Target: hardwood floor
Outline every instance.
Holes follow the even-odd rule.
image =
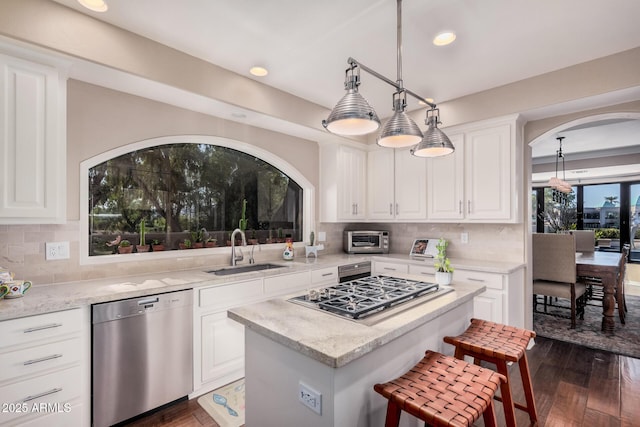
[[[539,419],[539,426],[556,427],[576,426],[605,427],[625,427],[638,426],[640,422],[640,406],[638,399],[640,395],[640,360],[588,348],[568,343],[541,338],[536,338],[536,344],[528,353],[530,367]],[[186,402],[181,402],[163,410],[129,424],[137,427],[168,426],[183,427],[219,427],[198,404],[196,399]],[[516,365],[511,365],[510,370],[516,402],[524,402],[519,372]],[[517,409],[518,425],[523,426],[529,425],[528,415]],[[499,425],[505,425],[501,402],[495,402]],[[483,426],[482,421],[478,421],[477,426]]]

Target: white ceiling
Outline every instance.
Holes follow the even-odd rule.
[[[106,0],[110,9],[104,13],[91,12],[78,4],[76,0],[53,0],[92,16],[313,102],[330,109],[344,93],[343,84],[347,58],[352,57],[392,80],[396,80],[397,63],[396,48],[396,2],[392,0],[284,0],[272,1],[250,0]],[[640,1],[636,0],[480,0],[405,0],[402,4],[403,79],[405,87],[438,103],[640,46]],[[383,118],[391,114],[392,88],[364,72],[360,91]],[[454,30],[458,39],[450,46],[436,47],[430,41],[440,30]],[[546,144],[536,144],[534,156],[554,155],[558,145],[552,137]],[[565,143],[567,153],[571,152],[574,138],[584,143],[598,137],[576,130],[575,138],[567,132]],[[270,74],[263,78],[249,76],[248,69],[255,64],[266,66]],[[613,143],[633,144],[628,137],[606,140],[613,147]],[[623,124],[638,135],[638,122]],[[410,109],[420,108],[414,99],[410,98]]]

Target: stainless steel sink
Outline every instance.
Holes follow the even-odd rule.
[[[253,264],[222,268],[214,270],[207,271],[208,273],[212,273],[216,275],[230,275],[251,272],[273,269],[278,268],[284,268],[285,266],[269,263],[265,263],[263,264]]]

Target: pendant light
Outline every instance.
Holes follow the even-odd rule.
[[[343,135],[363,135],[377,130],[380,125],[380,121],[376,113],[364,98],[358,92],[358,87],[360,84],[360,77],[359,70],[355,65],[345,71],[345,88],[347,92],[343,97],[336,105],[329,116],[327,120],[323,120],[322,124],[327,130],[333,133]],[[356,74],[353,70],[357,70]]]
[[[440,109],[432,109],[427,111],[427,116],[424,123],[428,125],[428,128],[419,144],[411,150],[412,154],[419,157],[435,157],[447,155],[453,153],[455,149],[449,138],[437,127],[439,123],[438,113]]]
[[[564,155],[562,151],[562,140],[566,137],[558,137],[559,144],[559,148],[556,152],[556,176],[549,179],[549,185],[552,190],[552,201],[564,204],[568,204],[568,196],[572,191],[571,185],[565,180],[565,166]],[[559,159],[562,159],[562,169],[563,179],[558,178],[558,167]]]
[[[336,105],[327,119],[322,121],[322,125],[330,132],[342,135],[363,135],[378,129],[380,121],[377,115],[367,102],[357,91],[360,84],[359,70],[362,69],[377,78],[395,87],[396,91],[393,95],[393,115],[383,126],[377,138],[377,144],[384,147],[397,148],[416,146],[412,153],[424,156],[427,152],[431,156],[448,154],[455,149],[449,139],[436,127],[439,123],[436,113],[436,105],[404,87],[402,77],[402,12],[401,8],[402,0],[397,0],[397,78],[395,82],[352,58],[348,59],[349,67],[346,71],[345,88],[348,92]],[[407,106],[406,99],[407,93],[430,107],[434,120],[427,120],[429,139],[424,143],[440,144],[440,151],[432,150],[425,152],[422,148],[418,150],[418,145],[425,141],[423,134],[417,125],[405,111]]]

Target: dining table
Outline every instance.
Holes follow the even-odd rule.
[[[593,277],[601,279],[604,293],[602,304],[603,306],[602,331],[613,333],[615,330],[615,323],[614,316],[616,304],[615,295],[622,253],[614,252],[592,251],[594,252],[576,252],[576,272],[578,277]]]

